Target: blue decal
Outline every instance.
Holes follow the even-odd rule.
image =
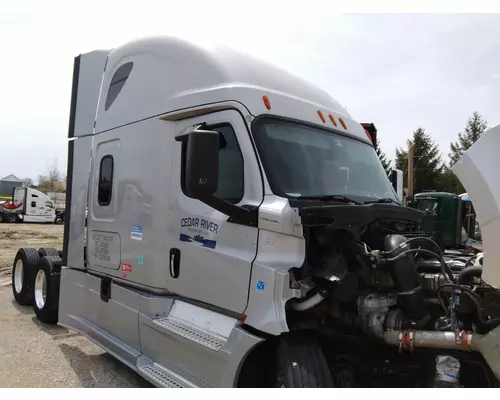
[[[256,287],[257,291],[263,292],[265,287],[265,283],[262,281],[258,281]]]
[[[181,233],[179,239],[180,241],[185,242],[191,242],[189,243],[197,242],[203,245],[201,246],[204,247],[208,248],[215,249],[216,245],[216,241],[215,240],[205,239],[201,236],[199,235],[192,237],[188,235]]]
[[[136,240],[142,240],[143,234],[143,230],[141,226],[133,225],[132,224],[131,231],[131,239]]]

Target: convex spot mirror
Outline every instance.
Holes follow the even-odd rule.
[[[190,197],[200,199],[212,196],[218,190],[219,152],[220,146],[224,144],[220,137],[219,133],[215,131],[201,129],[200,125],[188,129],[182,132],[176,137],[176,141],[182,142],[183,146],[183,179],[184,189]]]

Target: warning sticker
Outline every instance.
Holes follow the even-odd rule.
[[[122,263],[122,270],[126,272],[130,272],[132,271],[132,267],[131,264]]]
[[[121,244],[120,237],[117,233],[101,231],[91,231],[88,240],[88,257],[90,265],[114,269],[120,268],[121,263],[120,255],[121,253]]]

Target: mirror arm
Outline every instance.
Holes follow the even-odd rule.
[[[254,206],[238,206],[224,200],[218,198],[214,196],[204,196],[199,198],[200,201],[228,216],[229,216],[228,222],[236,223],[251,226],[257,226],[258,214],[258,208]]]

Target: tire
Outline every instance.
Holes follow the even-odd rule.
[[[59,225],[63,224],[63,220],[62,217],[58,216],[55,219],[54,224]]]
[[[38,319],[45,324],[57,324],[58,320],[59,291],[60,287],[60,269],[62,262],[59,257],[45,256],[40,258],[37,264],[33,288],[33,308]]]
[[[40,248],[38,251],[40,258],[46,256],[59,257],[59,252],[54,248]]]
[[[31,305],[33,297],[33,285],[35,274],[36,266],[39,260],[39,255],[37,250],[33,248],[20,248],[15,257],[12,269],[12,289],[15,300],[19,305]]]
[[[277,353],[277,366],[276,387],[293,388],[334,388],[333,381],[324,353],[321,348],[314,339],[304,335],[282,337],[278,346]]]
[[[7,213],[9,214],[5,214],[4,218],[4,222],[9,223],[11,224],[16,222],[16,215],[12,213]]]

